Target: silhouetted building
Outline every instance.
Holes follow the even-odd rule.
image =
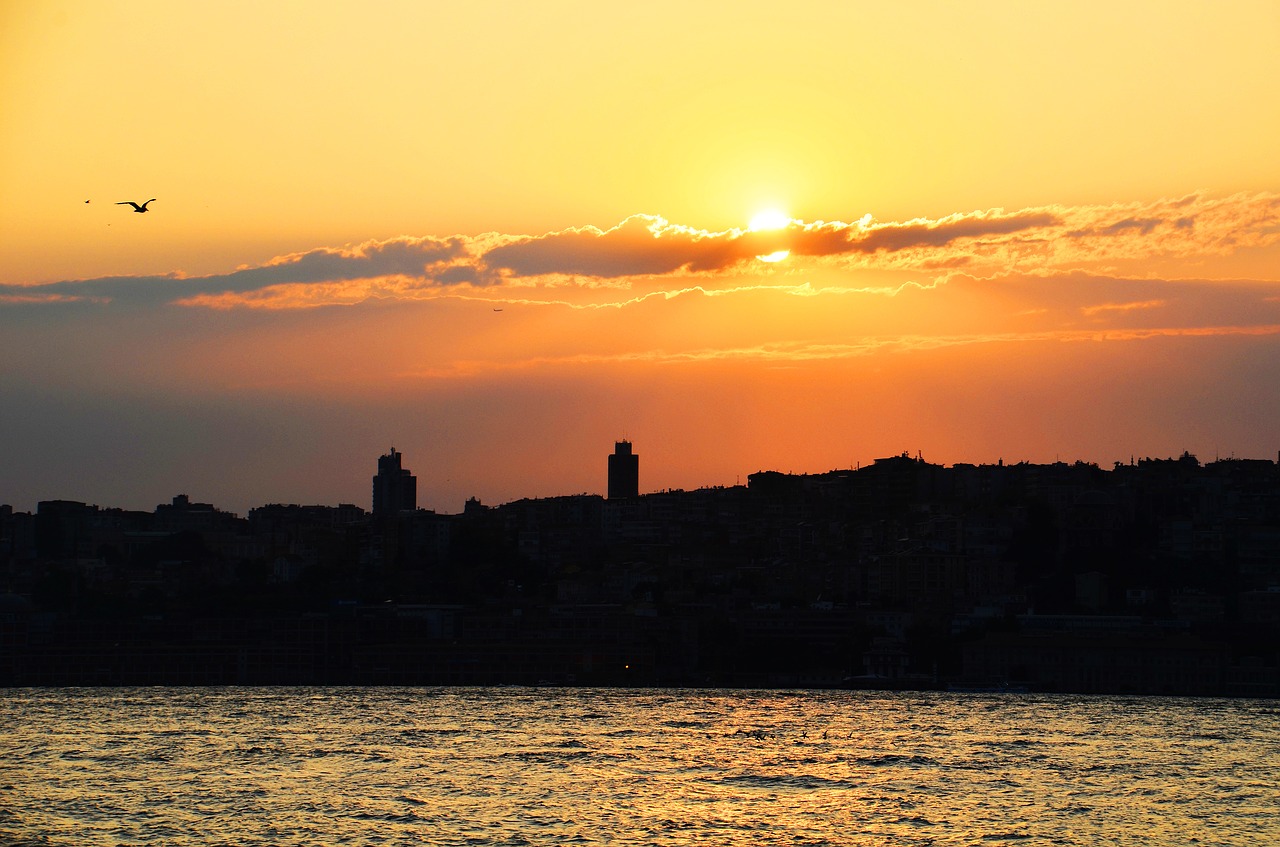
[[[91,532],[93,518],[99,510],[98,506],[75,501],[53,500],[39,502],[34,523],[37,556],[43,559],[86,558],[92,555]]]
[[[631,442],[623,440],[615,443],[615,452],[608,457],[608,486],[607,493],[608,499],[618,499],[635,498],[639,496],[638,477],[638,454],[633,454]]]
[[[380,457],[378,461],[378,472],[372,481],[373,494],[372,511],[375,518],[393,515],[403,511],[412,511],[417,508],[416,493],[416,477],[401,466],[401,454],[392,448],[388,454]]]

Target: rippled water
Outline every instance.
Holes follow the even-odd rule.
[[[130,689],[0,690],[0,845],[256,844],[623,845],[1280,844],[1280,702],[1258,701],[832,692],[639,691],[550,689]]]

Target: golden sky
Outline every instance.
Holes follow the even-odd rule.
[[[3,2],[0,8],[0,500],[25,510],[54,497],[149,509],[180,491],[239,512],[266,502],[367,503],[375,457],[394,444],[417,475],[424,506],[453,513],[469,495],[489,501],[604,490],[604,457],[626,436],[641,456],[641,489],[730,484],[759,469],[817,473],[907,451],[937,462],[1127,460],[1134,455],[1277,456],[1280,403],[1280,4],[1263,3],[466,3]],[[155,198],[143,215],[119,203]]]

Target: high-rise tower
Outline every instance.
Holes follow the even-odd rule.
[[[394,515],[402,511],[412,511],[416,509],[416,477],[408,470],[401,467],[402,456],[393,447],[388,454],[380,457],[378,461],[378,473],[372,479],[373,499],[372,508],[374,517],[382,517]]]
[[[607,493],[608,499],[638,498],[638,454],[633,453],[631,442],[623,440],[615,443],[615,452],[608,457],[608,486]]]

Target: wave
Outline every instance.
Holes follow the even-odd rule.
[[[938,761],[929,756],[915,755],[885,754],[877,756],[863,757],[852,760],[852,764],[868,767],[878,768],[885,767],[922,767],[935,768],[940,766]]]
[[[754,788],[803,790],[808,791],[823,789],[851,789],[855,787],[855,783],[806,774],[769,775],[761,774],[743,774],[708,780],[726,785],[740,785]]]

